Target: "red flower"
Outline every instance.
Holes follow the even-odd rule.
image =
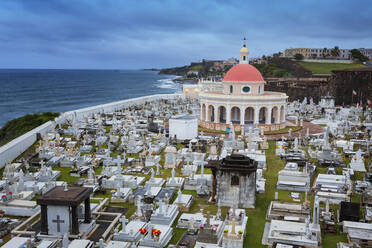
[[[9,195],[12,195],[12,192],[8,192]]]
[[[153,235],[158,236],[162,233],[161,232],[159,229],[153,229],[152,232]]]
[[[144,234],[143,235],[147,233],[147,229],[145,228],[141,228],[138,230],[142,233],[140,234]]]

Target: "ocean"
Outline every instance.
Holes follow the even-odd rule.
[[[181,85],[172,81],[175,76],[165,75],[159,75],[153,71],[129,70],[55,70],[33,69],[0,69],[0,127],[10,120],[24,115],[30,113],[41,112],[64,112],[72,110],[136,97],[156,94],[181,92]]]

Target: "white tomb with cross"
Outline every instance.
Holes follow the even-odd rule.
[[[151,167],[151,178],[146,182],[146,186],[155,187],[162,187],[165,182],[166,181],[162,178],[155,178],[155,173],[153,169]]]
[[[169,204],[165,202],[162,200],[159,201],[159,206],[151,216],[151,218],[150,222],[153,224],[158,224],[167,225],[171,226],[177,217],[178,213],[179,213],[178,206],[174,204]]]
[[[131,243],[122,241],[109,241],[109,243],[108,244],[103,247],[105,248],[129,248],[131,247]],[[101,248],[100,246],[99,248]]]
[[[147,230],[148,228],[148,231],[140,241],[139,243],[139,247],[150,247],[161,248],[166,246],[172,237],[173,232],[173,228],[171,226],[165,225],[157,225],[149,224]],[[152,234],[152,231],[155,229],[160,231],[160,235],[158,236]]]
[[[168,187],[179,188],[183,189],[182,188],[184,184],[185,179],[182,177],[175,177],[175,170],[176,169],[172,168],[171,176],[172,177],[167,179],[167,183],[166,186]]]
[[[142,228],[146,228],[148,224],[147,223],[137,219],[135,219],[127,223],[128,220],[124,217],[123,216],[120,220],[122,224],[122,228],[119,232],[115,233],[114,232],[113,240],[118,241],[134,242],[138,242],[142,236],[142,235],[139,230]]]
[[[350,162],[350,168],[351,168],[355,171],[366,172],[366,170],[363,156],[362,155],[362,151],[359,149],[352,158]]]

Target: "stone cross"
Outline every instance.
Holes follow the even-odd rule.
[[[57,224],[57,232],[60,232],[60,225],[61,223],[65,223],[65,221],[60,219],[60,217],[58,214],[56,217],[56,220],[52,220],[52,222]]]
[[[120,218],[122,225],[122,232],[126,232],[126,226],[127,220],[125,216],[123,216],[122,218],[121,216],[121,220]]]
[[[141,196],[138,196],[137,199],[137,208],[136,215],[138,216],[142,216],[141,207]]]
[[[164,214],[164,204],[163,200],[160,200],[159,203],[159,211],[161,215]]]
[[[231,234],[234,234],[232,235],[236,234],[235,231],[236,224],[235,217],[232,218],[232,224],[231,222],[232,227]]]

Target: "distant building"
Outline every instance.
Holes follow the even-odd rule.
[[[364,48],[359,48],[359,50],[363,55],[367,57],[371,60],[372,58],[372,48],[366,48],[368,49]]]
[[[284,53],[284,57],[288,57],[292,58],[297,54],[301,54],[305,57],[303,58],[309,59],[313,58],[314,59],[318,58],[319,59],[326,58],[341,59],[348,60],[352,59],[351,53],[351,49],[339,49],[339,56],[335,57],[331,57],[331,52],[333,48],[291,48],[289,49],[285,49]],[[358,50],[364,55],[370,59],[372,59],[372,49],[368,48],[359,48]]]
[[[290,49],[286,49],[284,53],[285,55],[285,57],[293,57],[297,54],[301,54],[305,57],[303,58],[310,58],[310,49],[308,48],[292,48]]]

